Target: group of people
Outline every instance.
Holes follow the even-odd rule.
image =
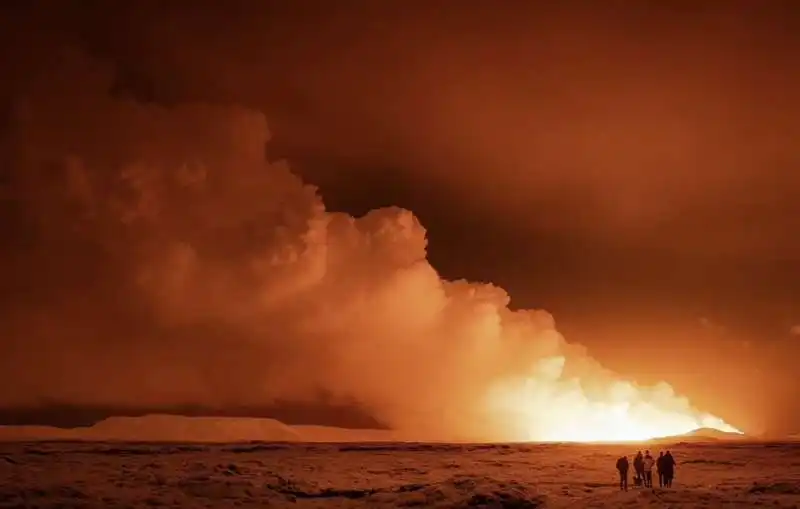
[[[674,476],[674,471],[676,463],[670,451],[660,452],[658,458],[654,459],[648,449],[643,456],[642,451],[638,451],[633,461],[633,465],[635,473],[634,484],[652,488],[653,477],[652,474],[653,467],[656,468],[659,484],[660,487],[671,487]],[[627,456],[622,456],[617,460],[616,465],[620,478],[620,490],[628,491],[628,480],[629,462]]]

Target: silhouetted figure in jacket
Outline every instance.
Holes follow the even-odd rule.
[[[670,451],[666,451],[662,461],[662,470],[664,478],[664,486],[668,488],[672,486],[672,482],[674,477],[674,473],[676,462],[672,455]]]
[[[628,491],[628,478],[629,464],[628,460],[626,456],[623,456],[617,459],[616,468],[618,471],[620,479],[620,490]]]
[[[636,484],[643,483],[644,479],[644,459],[641,451],[638,451],[633,461],[633,465],[637,481]]]
[[[658,477],[660,487],[665,487],[664,474],[664,467],[663,469],[664,461],[664,452],[660,451],[657,459],[656,460],[656,469]]]
[[[647,487],[652,488],[652,471],[655,464],[654,458],[650,455],[650,451],[646,451],[643,461],[644,477],[644,486]]]

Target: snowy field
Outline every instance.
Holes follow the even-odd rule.
[[[411,444],[394,443],[316,444],[292,443],[184,444],[70,441],[66,442],[0,442],[0,507],[54,508],[59,507],[284,507],[582,507],[800,507],[800,444],[758,443],[686,443],[669,446],[678,462],[674,487],[670,490],[633,488],[627,492],[618,492],[614,463],[618,454],[633,454],[639,445],[553,445],[539,444],[483,445]],[[665,446],[653,446],[655,453]]]

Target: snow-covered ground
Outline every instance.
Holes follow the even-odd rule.
[[[0,507],[282,507],[616,507],[800,507],[800,444],[717,442],[654,446],[655,451],[669,447],[678,461],[674,488],[618,492],[613,462],[619,454],[633,454],[639,445],[550,445],[544,444],[476,445],[380,443],[323,443],[153,444],[122,442],[8,442],[0,443]]]

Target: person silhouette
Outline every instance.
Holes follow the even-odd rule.
[[[663,471],[664,479],[664,486],[669,488],[672,487],[672,484],[674,476],[674,470],[676,465],[676,461],[669,450],[667,450],[664,456],[662,467]]]
[[[654,466],[655,462],[653,458],[650,454],[649,449],[645,454],[643,461],[644,481],[644,486],[652,488],[652,470]]]
[[[620,481],[620,491],[628,491],[628,476],[629,464],[628,460],[626,456],[621,456],[616,463],[616,469],[618,470]]]
[[[636,477],[635,484],[643,483],[644,479],[644,472],[643,463],[644,461],[642,451],[638,451],[633,461],[633,465],[635,472]]]
[[[660,451],[657,459],[656,460],[656,470],[659,482],[659,487],[665,487],[664,478],[664,467],[663,469],[664,461],[664,452]]]

